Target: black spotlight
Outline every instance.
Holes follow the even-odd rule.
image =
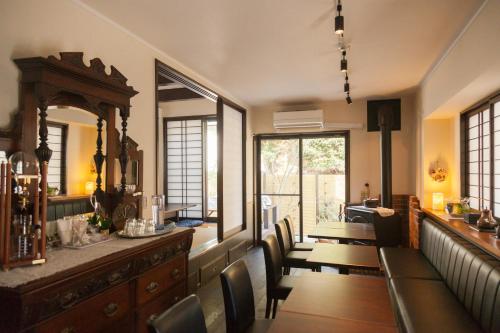
[[[346,100],[347,104],[352,104],[352,100],[349,94],[347,94]]]
[[[348,76],[346,75],[345,79],[344,88],[344,92],[347,93],[350,91],[350,86],[348,80]]]
[[[344,50],[342,53],[342,57],[340,65],[340,68],[341,72],[346,73],[347,71],[347,59],[345,58],[346,54],[346,53]]]
[[[344,17],[341,15],[342,7],[340,0],[339,0],[337,6],[337,15],[335,18],[335,34],[341,35],[344,31]]]

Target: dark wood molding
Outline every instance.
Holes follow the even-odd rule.
[[[218,153],[217,160],[217,190],[218,194],[217,201],[218,225],[217,230],[218,241],[221,242],[224,240],[224,226],[223,211],[224,207],[223,196],[223,128],[224,124],[223,119],[224,119],[223,114],[223,102],[222,98],[218,98],[217,101],[217,149]]]
[[[217,233],[219,242],[224,241],[223,222],[223,174],[222,170],[223,128],[223,108],[224,104],[242,113],[242,143],[243,181],[242,185],[243,195],[243,211],[242,230],[247,229],[246,198],[246,125],[246,109],[231,100],[220,95],[211,89],[181,73],[157,59],[155,59],[155,135],[156,139],[155,160],[155,169],[156,179],[158,179],[159,172],[158,168],[159,156],[159,113],[158,108],[160,100],[160,95],[164,91],[174,90],[178,88],[170,89],[158,90],[159,84],[166,85],[173,83],[178,83],[184,85],[186,89],[217,103],[217,114],[216,118],[218,124],[217,128],[218,136],[218,177],[217,181],[218,195],[218,229]],[[155,187],[156,192],[158,192],[158,182],[156,182]]]
[[[200,95],[196,92],[193,91],[187,88],[175,88],[171,89],[168,89],[158,90],[158,96],[159,102],[168,102],[181,100],[185,100],[205,98],[205,97]]]

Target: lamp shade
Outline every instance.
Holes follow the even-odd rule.
[[[344,33],[344,17],[340,15],[337,15],[335,18],[335,34],[337,34],[339,35]]]
[[[435,192],[433,193],[432,194],[432,208],[433,210],[442,211],[444,210],[444,197],[443,193],[439,192]]]
[[[85,183],[85,194],[93,194],[95,189],[95,183],[93,181],[89,181]]]
[[[347,59],[341,59],[340,69],[342,73],[343,71],[344,73],[347,72]]]

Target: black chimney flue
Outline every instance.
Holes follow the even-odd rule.
[[[381,132],[380,146],[381,152],[381,207],[392,208],[392,139],[393,115],[392,108],[387,105],[381,105],[378,111],[378,122]]]

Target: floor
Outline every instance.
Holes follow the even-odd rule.
[[[206,322],[208,329],[208,333],[225,333],[225,324],[224,305],[222,291],[220,285],[220,279],[214,278],[206,285],[199,289],[197,293],[201,301]],[[256,309],[256,318],[264,318],[265,314],[266,298],[266,289],[265,266],[263,252],[261,246],[250,250],[247,255],[243,258],[250,273],[254,293],[254,297]],[[337,270],[330,268],[323,268],[322,271],[326,274],[338,274]],[[305,270],[296,269],[292,269],[291,275],[299,275]]]

